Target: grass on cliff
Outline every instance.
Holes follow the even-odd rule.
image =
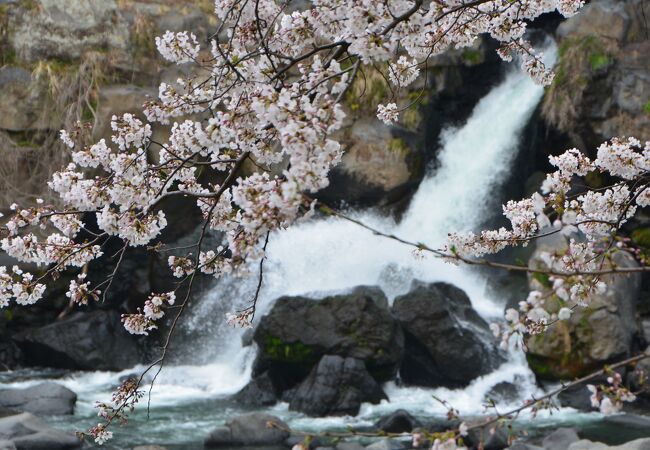
[[[54,203],[56,199],[45,187],[53,173],[61,169],[69,160],[69,153],[58,140],[58,128],[72,129],[77,122],[89,122],[94,125],[98,88],[105,79],[104,66],[104,57],[101,53],[89,52],[83,56],[79,63],[71,64],[58,61],[39,61],[32,70],[31,95],[39,99],[40,111],[36,122],[42,124],[41,131],[5,133],[0,134],[0,146],[3,156],[0,160],[0,204],[8,205],[14,202],[21,203],[39,197]],[[63,124],[50,131],[46,124]],[[87,137],[90,138],[90,128]]]
[[[559,49],[559,61],[555,68],[556,77],[545,95],[542,107],[542,113],[547,121],[562,131],[569,132],[576,126],[580,108],[585,91],[591,79],[600,71],[607,67],[612,61],[612,49],[597,36],[586,36],[575,38],[568,38],[563,41]]]
[[[391,91],[391,85],[387,77],[388,67],[362,66],[346,95],[346,104],[356,117],[375,117],[377,110],[377,105],[381,103],[394,102],[401,106],[408,103],[408,108],[400,113],[399,123],[406,128],[412,130],[417,129],[421,121],[420,106],[426,104],[426,95],[421,95],[421,91],[410,91],[406,89],[399,91]]]

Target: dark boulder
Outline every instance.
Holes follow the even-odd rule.
[[[264,372],[250,381],[247,385],[236,394],[234,395],[233,399],[238,403],[248,406],[267,406],[275,404],[278,399],[278,393],[271,378],[267,372]]]
[[[587,389],[586,384],[579,384],[566,389],[559,394],[558,395],[558,400],[561,406],[568,407],[583,411],[593,411],[594,409],[591,405],[590,397],[591,395],[590,391]]]
[[[344,442],[340,442],[335,446],[336,450],[362,450],[366,447],[357,442],[348,442],[342,441]]]
[[[360,287],[348,294],[333,296],[320,300],[315,300],[303,297],[283,297],[278,299],[269,313],[262,318],[254,334],[254,340],[260,349],[255,366],[255,375],[268,370],[278,390],[285,391],[302,381],[324,354],[355,358],[364,362],[367,370],[379,381],[389,380],[396,374],[403,350],[403,335],[400,327],[387,308],[385,295],[378,288]]]
[[[418,420],[407,411],[403,409],[399,409],[388,415],[381,418],[375,425],[379,429],[385,432],[392,433],[397,433],[410,432],[415,428],[423,426]]]
[[[250,413],[235,417],[222,426],[213,429],[209,436],[204,440],[204,446],[208,448],[245,446],[266,446],[282,445],[289,436],[288,425],[278,418],[272,415],[264,413]]]
[[[405,336],[405,352],[400,374],[402,381],[407,384],[429,386],[463,387],[477,377],[489,373],[505,360],[497,348],[487,323],[472,309],[469,298],[461,289],[446,283],[436,283],[430,284],[414,281],[408,293],[395,299],[392,310],[395,316],[403,327]]]
[[[506,449],[509,450],[547,450],[543,448],[529,443],[519,441],[515,441],[511,446]]]
[[[506,403],[511,404],[518,399],[520,391],[519,384],[522,380],[517,376],[514,383],[504,381],[496,384],[488,391],[485,397],[485,401],[492,401],[496,404],[501,404]]]
[[[367,446],[365,450],[405,450],[406,446],[401,442],[397,440],[391,439],[383,439],[373,443]]]
[[[22,413],[2,418],[0,418],[0,442],[4,441],[13,443],[17,450],[68,450],[77,449],[82,447],[82,442],[72,433],[66,433],[52,428],[39,418],[29,413]]]
[[[468,434],[464,439],[465,443],[471,448],[480,448],[484,450],[502,450],[508,447],[509,443],[509,433],[506,427],[502,426],[485,426],[472,429],[469,430]],[[471,428],[474,424],[470,422],[466,424]]]
[[[73,414],[77,397],[74,392],[63,386],[53,382],[45,382],[23,389],[6,389],[0,390],[0,406],[23,412],[27,412],[39,415],[68,415]]]
[[[571,444],[580,440],[580,439],[575,429],[571,428],[559,428],[544,438],[542,444],[545,450],[567,450]]]
[[[91,312],[78,312],[65,319],[40,328],[26,330],[13,337],[24,354],[26,361],[29,365],[86,370],[122,370],[132,367],[142,361],[136,340],[123,328],[119,312],[98,310]]]
[[[310,374],[299,386],[292,397],[290,404],[290,409],[300,411],[311,416],[356,415],[359,411],[362,402],[378,403],[387,397],[379,385],[367,371],[363,361],[352,358],[345,358],[333,355],[325,355]]]

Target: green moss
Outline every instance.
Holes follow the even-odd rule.
[[[386,80],[380,71],[371,66],[364,66],[357,75],[346,95],[346,104],[354,111],[375,111],[378,104],[384,100],[388,93],[388,89]]]
[[[399,138],[391,138],[388,144],[388,147],[391,152],[393,152],[401,154],[405,154],[409,152],[409,148],[405,141],[403,139]]]
[[[592,188],[600,188],[604,186],[605,182],[603,174],[598,171],[592,171],[586,174],[584,179],[587,185]]]
[[[472,65],[474,65],[479,64],[482,60],[482,55],[480,51],[473,49],[465,49],[462,53],[461,55],[464,61]]]
[[[417,107],[417,103],[401,113],[400,118],[400,123],[405,127],[411,130],[416,130],[421,122],[421,115]]]
[[[650,249],[650,227],[645,228],[638,228],[634,230],[631,234],[631,239],[636,245],[645,249]]]
[[[597,36],[591,35],[581,37],[567,38],[562,41],[559,48],[559,58],[555,68],[556,75],[551,85],[547,90],[544,98],[542,112],[547,121],[563,131],[569,131],[575,128],[583,95],[596,73],[602,71],[612,63],[614,56],[614,50],[611,44]]]
[[[649,115],[650,115],[650,101],[649,101],[645,104],[644,109],[645,113]]]
[[[424,89],[418,89],[414,91],[410,91],[407,95],[408,102],[411,103],[416,103],[410,107],[415,108],[419,108],[419,106],[425,106],[429,104],[429,99],[430,93],[430,89],[425,87]]]
[[[544,287],[550,287],[553,285],[550,281],[550,277],[547,273],[535,272],[532,274],[532,278],[537,281]]]
[[[3,45],[0,52],[0,65],[17,65],[17,55],[14,49]]]
[[[300,342],[292,343],[285,343],[279,338],[272,336],[267,336],[264,340],[264,351],[267,357],[273,360],[295,363],[308,363],[316,359],[312,348]]]
[[[35,0],[22,0],[20,4],[21,7],[29,11],[35,11],[39,9],[40,7],[39,2]]]
[[[544,359],[528,353],[527,352],[526,356],[529,366],[534,373],[540,378],[546,379],[552,377],[552,370]]]
[[[98,102],[96,98],[92,97],[89,101],[90,105],[86,105],[83,110],[82,115],[82,120],[85,121],[93,121],[95,118],[95,112],[93,111],[97,111],[98,106]]]
[[[592,70],[596,71],[610,64],[611,60],[608,56],[604,54],[597,53],[589,55],[589,60]]]

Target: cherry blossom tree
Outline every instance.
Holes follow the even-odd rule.
[[[288,0],[215,0],[218,27],[204,44],[191,31],[169,32],[155,39],[159,53],[171,63],[192,66],[195,75],[159,85],[159,98],[142,106],[148,124],[131,114],[111,118],[112,140],[84,143],[84,124],[61,132],[61,139],[71,152],[72,162],[54,175],[48,186],[61,197],[62,209],[47,204],[13,205],[3,228],[2,250],[20,262],[36,264],[47,269],[39,276],[16,267],[0,267],[0,307],[35,304],[44,296],[48,281],[69,268],[83,268],[103,255],[108,242],[121,242],[113,276],[129,248],[146,246],[153,252],[165,247],[158,237],[169,225],[162,200],[176,196],[196,205],[203,217],[201,236],[182,256],[168,257],[169,268],[186,294],[177,299],[177,291],[151,293],[140,311],[122,316],[124,327],[132,334],[147,335],[170,310],[175,313],[161,356],[148,368],[161,367],[174,327],[186,307],[196,275],[245,276],[259,266],[260,286],[266,246],[271,232],[309,217],[316,211],[340,214],[314,201],[313,194],[328,185],[328,172],[341,160],[341,145],[334,137],[345,116],[342,102],[352,83],[369,65],[381,71],[393,94],[377,107],[377,118],[392,125],[406,105],[399,105],[395,93],[414,82],[426,69],[429,58],[450,49],[470,46],[480,35],[488,35],[500,43],[498,53],[506,62],[516,58],[536,83],[548,85],[554,76],[524,36],[528,22],[552,10],[569,17],[581,8],[583,0],[315,0],[298,9]],[[450,235],[447,248],[434,249],[393,236],[388,236],[454,262],[529,271],[528,267],[495,263],[483,258],[508,246],[523,245],[548,233],[581,234],[585,239],[572,239],[565,252],[544,255],[544,268],[534,270],[547,274],[564,305],[557,315],[550,315],[539,306],[543,293],[533,291],[519,309],[506,311],[506,326],[493,327],[505,344],[514,334],[538,333],[555,321],[569,318],[574,308],[586,304],[591,293],[603,288],[602,274],[647,268],[621,269],[607,263],[613,253],[629,246],[617,233],[638,208],[650,204],[647,173],[650,168],[650,144],[630,138],[603,143],[594,162],[575,149],[550,160],[559,169],[545,180],[541,194],[503,206],[512,228]],[[139,378],[125,383],[115,394],[112,404],[99,404],[100,416],[107,420],[89,431],[99,444],[111,438],[110,423],[123,420],[141,397]],[[84,271],[69,284],[67,296],[79,306],[97,301],[110,289],[113,275],[97,284],[90,283]],[[593,171],[602,172],[616,180],[609,188],[572,195],[572,180]],[[257,293],[248,309],[229,315],[229,322],[249,327],[254,316]],[[210,249],[204,238],[209,230],[224,233],[225,244]],[[163,142],[155,140],[152,125],[169,127],[169,138]],[[271,166],[282,164],[282,173],[272,175]],[[95,220],[98,230],[91,231],[84,221]],[[247,161],[257,168],[251,173],[242,169]],[[206,170],[215,176],[198,178]]]

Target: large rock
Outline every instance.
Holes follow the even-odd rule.
[[[542,444],[545,450],[567,450],[571,444],[580,440],[580,439],[575,429],[569,428],[559,428],[544,438]]]
[[[65,319],[40,328],[25,331],[13,337],[22,350],[28,364],[33,365],[84,370],[124,370],[142,362],[138,349],[137,342],[122,326],[119,312],[98,310],[93,312],[79,312]]]
[[[24,412],[33,413],[39,415],[66,415],[73,414],[77,397],[75,393],[69,389],[63,386],[53,382],[45,382],[23,389],[8,389],[0,390],[0,406],[9,408]]]
[[[124,50],[129,46],[129,26],[119,13],[116,0],[37,0],[29,4],[21,11],[10,17],[11,32],[9,34],[9,40],[19,57],[27,61],[36,61],[40,59],[55,58],[66,60],[79,58],[85,50],[106,48]]]
[[[647,56],[650,49],[650,40],[647,31],[646,0],[629,0],[624,2],[612,0],[597,0],[584,7],[582,11],[564,22],[557,29],[560,50],[556,70],[556,77],[544,100],[543,114],[547,122],[569,135],[572,144],[586,148],[594,148],[603,141],[614,136],[635,136],[642,140],[647,139],[650,126],[650,116],[647,112],[648,99],[646,93],[650,88],[650,62]]]
[[[650,438],[642,438],[619,445],[613,446],[609,446],[600,442],[594,442],[587,440],[581,440],[570,445],[567,450],[646,450],[650,449]]]
[[[333,296],[319,301],[303,297],[283,297],[277,300],[269,313],[261,319],[254,335],[254,340],[260,348],[254,371],[258,374],[268,370],[282,391],[302,381],[310,372],[313,366],[326,354],[359,359],[364,362],[369,373],[379,381],[389,380],[395,375],[403,350],[403,336],[400,326],[385,306],[386,302],[385,295],[377,288],[359,287],[349,294]]]
[[[268,372],[264,372],[250,381],[247,385],[234,396],[234,400],[241,404],[248,406],[267,406],[275,404],[278,399],[278,393]]]
[[[33,81],[31,72],[19,67],[4,66],[0,68],[0,112],[0,129],[12,131],[43,130],[60,127],[61,123],[51,114],[47,113],[55,108],[43,88]]]
[[[608,285],[605,293],[592,295],[587,301],[588,307],[575,309],[569,320],[556,322],[543,333],[529,338],[527,342],[528,349],[527,356],[530,366],[539,379],[575,378],[597,369],[607,363],[630,355],[637,337],[641,336],[642,332],[636,318],[636,304],[640,289],[640,274],[632,274],[603,275],[602,280]],[[566,246],[566,237],[555,236],[538,241],[536,250],[528,264],[533,268],[544,268],[540,256],[542,252],[562,251]],[[619,267],[633,267],[638,265],[631,256],[624,252],[617,252],[614,256],[614,263]],[[543,277],[530,277],[530,288],[546,293],[551,288]],[[562,305],[560,300],[554,295],[545,300],[544,307],[549,313],[556,313]]]
[[[391,439],[383,439],[369,445],[364,449],[369,450],[405,450],[406,446],[401,442],[397,440]]]
[[[416,149],[417,145],[407,136],[394,135],[390,128],[376,119],[361,118],[353,123],[341,138],[345,151],[340,164],[329,174],[330,186],[319,192],[318,197],[328,204],[336,204],[341,201],[351,204],[370,205],[381,205],[396,202],[415,190],[424,175],[424,155]]]
[[[583,7],[580,12],[570,19],[560,24],[557,30],[557,35],[563,38],[570,36],[586,36],[599,35],[617,41],[624,41],[630,24],[630,18],[626,10],[623,2],[608,0],[595,0]]]
[[[385,432],[392,433],[406,433],[410,432],[415,428],[423,426],[420,422],[407,411],[403,409],[398,409],[392,413],[381,418],[374,426]]]
[[[392,310],[405,332],[405,356],[399,373],[404,383],[413,385],[458,387],[466,385],[477,377],[488,373],[497,367],[503,360],[497,349],[487,324],[472,308],[469,298],[461,289],[446,283],[435,283],[431,284],[415,281],[408,293],[395,299]]]
[[[199,41],[205,41],[209,31],[215,25],[216,17],[198,5],[186,6],[170,0],[124,1],[118,0],[32,0],[9,5],[6,16],[7,44],[22,62],[32,63],[42,60],[56,60],[68,63],[81,59],[90,52],[98,52],[107,56],[102,69],[117,69],[132,79],[145,84],[158,82],[158,76],[163,64],[156,51],[154,38],[168,30],[175,31],[192,30],[198,37]]]
[[[44,421],[29,413],[24,413],[0,418],[0,442],[4,441],[10,441],[15,446],[16,450],[68,450],[77,449],[82,447],[82,442],[72,433],[66,433],[50,428]]]
[[[270,446],[283,444],[285,440],[289,437],[288,425],[278,418],[272,415],[264,413],[249,413],[234,418],[230,420],[223,426],[215,428],[205,440],[204,445],[208,448],[242,446]]]
[[[518,441],[517,441],[505,450],[547,450],[543,448],[529,443]]]
[[[378,403],[387,397],[379,385],[366,370],[364,362],[353,358],[327,355],[322,357],[320,361],[307,378],[301,383],[293,394],[290,404],[290,409],[300,411],[311,416],[356,415],[359,411],[362,402]]]

